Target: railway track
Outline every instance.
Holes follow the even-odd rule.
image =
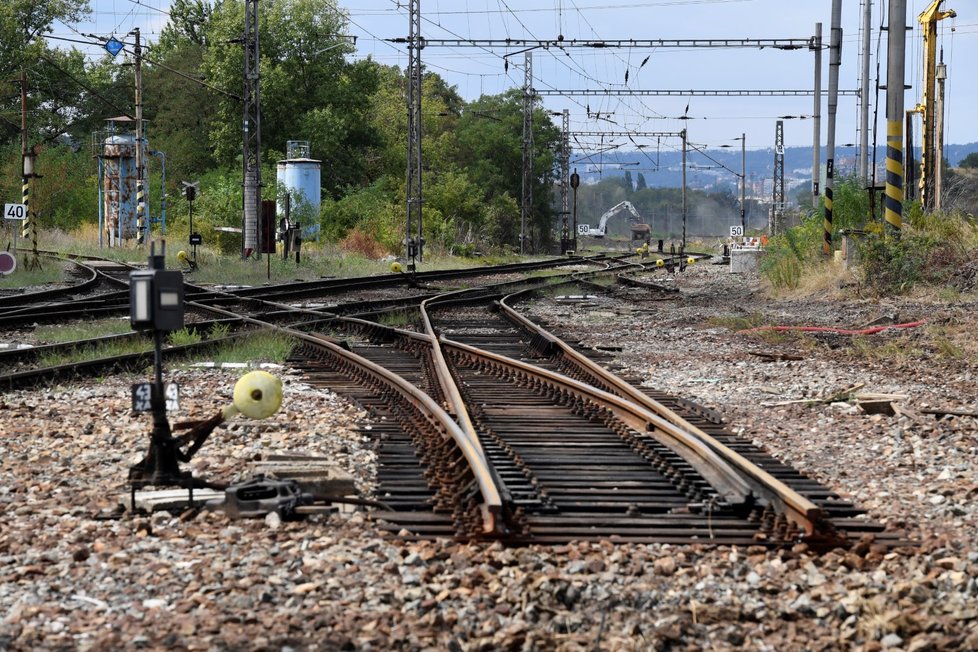
[[[391,509],[372,513],[380,527],[402,536],[501,540],[514,543],[554,543],[587,538],[645,542],[788,545],[800,541],[824,548],[849,545],[867,536],[897,546],[899,539],[826,488],[778,461],[726,430],[716,414],[681,398],[661,394],[612,372],[607,354],[585,351],[524,318],[517,306],[540,290],[602,289],[599,278],[621,283],[646,265],[611,260],[591,262],[595,271],[513,280],[451,292],[418,286],[406,296],[377,295],[377,280],[349,284],[359,292],[376,292],[372,297],[318,302],[310,299],[342,295],[336,284],[315,282],[296,288],[262,288],[240,293],[193,291],[187,308],[241,329],[272,328],[290,334],[298,343],[289,362],[304,371],[310,382],[345,395],[367,408],[373,419],[367,434],[374,442],[379,458],[377,496]],[[0,376],[10,386],[28,383],[28,372]],[[381,321],[400,323],[408,328],[396,328]],[[14,307],[0,315],[23,313]]]
[[[866,536],[896,545],[899,538],[867,520],[857,507],[726,430],[715,414],[690,402],[630,385],[542,329],[525,322],[504,300],[495,307],[474,308],[471,297],[459,296],[463,307],[448,309],[446,296],[425,301],[426,334],[361,325],[345,344],[353,355],[399,368],[414,386],[425,388],[468,433],[472,448],[480,448],[487,468],[485,482],[494,484],[503,504],[479,503],[472,473],[461,482],[450,473],[451,486],[440,485],[442,474],[427,472],[427,461],[411,453],[420,435],[398,430],[399,416],[385,411],[385,389],[354,387],[307,352],[293,360],[312,380],[347,394],[371,410],[381,427],[367,432],[376,442],[380,461],[378,497],[397,509],[376,515],[393,532],[411,532],[413,536],[497,537],[512,542],[556,543],[576,539],[611,539],[640,542],[702,542],[783,545],[800,541],[826,548],[853,543]],[[440,452],[453,469],[461,461],[449,451]],[[455,495],[463,503],[444,504],[445,495]],[[479,519],[479,514],[493,513],[491,524]]]

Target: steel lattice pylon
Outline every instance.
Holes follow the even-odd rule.
[[[422,71],[421,54],[424,44],[421,34],[421,25],[420,0],[410,0],[409,7],[408,63],[407,74],[407,118],[408,122],[406,186],[406,218],[405,241],[407,268],[410,273],[416,270],[416,261],[423,261],[422,244],[422,121],[421,116],[422,94]],[[416,224],[416,237],[412,230]]]
[[[565,220],[569,214],[569,196],[570,186],[569,179],[570,171],[569,167],[570,163],[570,151],[569,110],[565,108],[562,112],[561,155],[561,218]]]
[[[258,220],[261,213],[261,196],[260,189],[262,185],[260,165],[261,157],[261,136],[260,117],[258,0],[245,0],[245,15],[243,39],[244,64],[243,167],[243,196],[242,257],[247,257],[253,252],[260,251]]]
[[[773,214],[771,231],[774,236],[784,231],[784,210],[785,206],[784,185],[784,144],[783,121],[779,119],[776,123],[773,194]]]
[[[520,254],[524,255],[527,236],[527,229],[532,209],[533,197],[532,191],[533,173],[533,122],[532,117],[534,101],[534,95],[532,73],[532,52],[525,52],[525,63],[523,107],[522,173],[522,194],[521,213]]]

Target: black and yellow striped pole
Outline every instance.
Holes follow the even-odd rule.
[[[888,229],[895,237],[899,237],[902,226],[902,206],[904,197],[903,178],[903,158],[904,82],[906,23],[906,0],[890,0],[888,25],[886,106],[887,132],[884,216]]]
[[[832,250],[833,210],[833,170],[834,162],[832,158],[827,158],[826,169],[826,178],[824,202],[823,233],[823,255],[831,255]]]
[[[903,151],[902,147],[903,131],[903,120],[887,120],[887,132],[884,213],[885,220],[891,233],[898,237],[902,227],[902,206],[904,197],[903,178]]]
[[[22,230],[22,237],[26,240],[31,240],[31,255],[25,255],[25,268],[30,269],[40,268],[40,260],[38,250],[36,221],[30,207],[30,177],[26,173],[22,178],[22,202],[25,206],[25,218]],[[33,157],[33,153],[27,155]]]
[[[841,63],[841,50],[842,33],[841,22],[842,0],[833,0],[832,4],[829,67],[829,83],[827,103],[828,117],[826,149],[826,175],[823,226],[823,253],[828,256],[832,253],[834,171],[835,142],[838,101],[839,74]]]
[[[140,175],[136,182],[136,217],[137,239],[137,244],[140,245],[144,244],[145,238],[145,209],[144,182]]]

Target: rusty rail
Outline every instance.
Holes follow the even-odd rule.
[[[291,328],[278,326],[249,317],[244,317],[223,309],[207,306],[210,311],[241,317],[243,321],[281,332],[327,352],[331,356],[357,368],[364,374],[397,394],[409,403],[444,438],[451,439],[465,461],[481,496],[480,512],[482,533],[488,536],[504,536],[507,531],[504,515],[504,500],[498,482],[477,439],[464,429],[430,396],[401,377],[342,347],[329,337],[301,332]],[[416,337],[424,339],[431,346],[431,336],[411,333]]]
[[[610,392],[644,407],[689,436],[697,439],[751,481],[751,485],[761,498],[769,501],[783,512],[787,518],[804,532],[804,538],[816,541],[835,541],[841,536],[830,523],[824,511],[812,502],[752,462],[692,424],[680,415],[619,378],[611,372],[592,361],[509,306],[507,302],[525,293],[517,292],[504,298],[500,303],[500,308],[509,319],[547,342],[549,346],[559,349],[564,357],[596,379],[596,384]]]
[[[738,506],[748,505],[751,500],[751,488],[734,469],[701,441],[641,405],[583,382],[510,358],[479,349],[463,343],[442,339],[441,344],[453,352],[480,361],[508,369],[513,373],[544,384],[556,392],[591,404],[598,409],[605,410],[618,421],[641,433],[645,433],[677,454],[700,474],[728,504]]]

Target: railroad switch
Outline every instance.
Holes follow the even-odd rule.
[[[282,519],[296,516],[296,507],[313,504],[313,496],[300,490],[298,483],[294,480],[284,480],[270,479],[260,475],[245,482],[230,486],[226,490],[226,497],[222,508],[231,519],[262,517],[271,512],[277,512]]]

